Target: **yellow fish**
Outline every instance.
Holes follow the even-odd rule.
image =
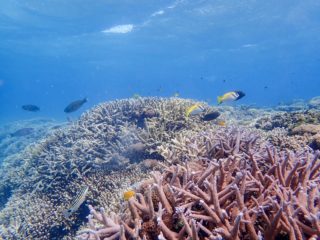
[[[226,126],[226,122],[222,120],[220,122],[219,120],[216,124],[222,127],[225,127]]]
[[[131,190],[129,190],[123,193],[123,197],[125,201],[128,201],[130,198],[135,196],[135,191]]]
[[[220,104],[226,101],[235,101],[240,99],[245,96],[245,93],[241,91],[231,91],[233,92],[228,92],[221,96],[218,96],[217,98],[218,104]]]
[[[198,112],[203,110],[203,109],[200,103],[195,103],[197,104],[194,104],[191,106],[187,108],[185,114],[187,118],[188,116],[189,118],[190,114],[197,112],[196,111]]]

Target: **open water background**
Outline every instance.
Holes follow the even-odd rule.
[[[170,0],[120,0],[116,1],[96,0],[48,0],[36,1],[0,0],[0,123],[36,117],[47,117],[64,120],[66,116],[63,109],[69,102],[86,96],[90,101],[79,111],[70,115],[75,118],[83,111],[102,101],[131,97],[135,94],[142,96],[159,96],[168,97],[178,93],[180,97],[208,100],[216,105],[216,96],[230,90],[242,90],[248,95],[236,104],[254,104],[258,106],[271,106],[301,98],[306,100],[319,95],[320,81],[320,0],[271,0],[267,1],[239,0],[222,1],[184,0],[178,1]],[[21,110],[21,105],[30,103],[40,105],[41,111],[37,113],[32,113]]]

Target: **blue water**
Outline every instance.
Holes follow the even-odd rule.
[[[288,101],[299,98],[306,99],[319,95],[320,77],[320,2],[316,0],[296,0],[245,1],[233,0],[227,1],[175,0],[105,1],[100,0],[34,1],[1,0],[0,8],[0,122],[5,122],[38,116],[65,119],[64,107],[71,101],[88,96],[89,102],[71,117],[76,117],[85,110],[100,102],[120,98],[126,98],[138,94],[142,96],[160,96],[169,97],[179,92],[180,97],[209,100],[216,105],[216,96],[230,90],[243,90],[247,95],[238,104],[255,104],[259,106],[272,106],[281,101]],[[37,113],[21,111],[21,105],[28,103],[39,105],[42,110]]]

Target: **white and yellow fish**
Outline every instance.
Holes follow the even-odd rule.
[[[218,104],[220,104],[227,101],[235,101],[240,99],[245,96],[245,93],[241,91],[231,91],[233,92],[228,92],[221,96],[218,96],[217,98]]]
[[[194,104],[186,109],[185,114],[187,118],[191,115],[195,115],[201,113],[204,109],[200,103],[195,103],[197,104]]]

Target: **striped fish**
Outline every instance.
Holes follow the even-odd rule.
[[[85,200],[86,196],[88,192],[89,188],[90,187],[86,186],[81,189],[81,190],[73,201],[71,205],[68,209],[63,212],[63,214],[65,218],[69,218],[73,213],[77,211],[80,206]]]

